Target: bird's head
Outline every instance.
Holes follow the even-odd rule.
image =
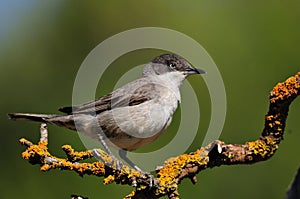
[[[143,72],[143,76],[156,75],[163,75],[169,73],[175,73],[184,77],[184,78],[190,75],[195,74],[204,74],[205,72],[204,70],[192,67],[190,63],[183,58],[178,55],[174,54],[162,54],[162,55],[155,57],[152,61],[145,65]]]

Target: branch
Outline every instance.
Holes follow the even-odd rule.
[[[61,146],[66,154],[67,158],[59,158],[50,154],[47,147],[48,143],[47,137],[48,133],[46,124],[41,124],[41,135],[40,142],[35,144],[23,138],[19,141],[28,148],[22,153],[22,157],[27,160],[32,164],[40,164],[40,171],[48,171],[53,169],[71,170],[77,172],[80,176],[87,175],[104,176],[104,184],[117,183],[125,184],[136,187],[134,191],[124,198],[129,199],[146,198],[155,199],[166,195],[172,199],[179,198],[178,190],[178,186],[183,179],[188,178],[194,183],[197,183],[196,174],[205,169],[223,165],[246,164],[251,164],[267,160],[274,155],[283,137],[284,130],[290,103],[299,95],[300,85],[300,72],[296,75],[289,78],[284,82],[276,85],[271,92],[269,98],[270,103],[268,112],[265,118],[265,124],[261,136],[257,140],[243,144],[225,144],[224,142],[217,140],[191,153],[182,155],[166,160],[163,166],[159,167],[156,172],[157,176],[152,187],[150,185],[150,177],[126,166],[123,164],[120,170],[116,170],[114,159],[101,150],[94,151],[90,150],[76,153],[70,145]],[[103,162],[81,163],[79,161],[89,159],[95,156],[95,152],[100,155]]]

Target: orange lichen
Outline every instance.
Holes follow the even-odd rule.
[[[18,141],[23,145],[24,145],[28,147],[32,145],[33,145],[33,143],[29,141],[24,138],[22,138]]]
[[[100,162],[86,163],[82,163],[72,162],[67,159],[59,158],[51,155],[48,151],[47,142],[40,142],[36,145],[32,144],[22,153],[22,158],[28,160],[33,163],[37,163],[41,164],[40,170],[43,171],[49,171],[47,170],[58,168],[70,170],[74,170],[81,175],[86,174],[91,174],[95,175],[100,176],[105,174],[104,164]],[[80,160],[84,158],[91,157],[91,152],[89,151],[79,152],[75,152],[70,146],[66,145],[62,147],[66,150],[64,151],[69,151],[70,156],[77,160],[80,159]],[[23,138],[20,139],[20,143],[26,145],[30,142]]]
[[[70,161],[78,161],[90,158],[92,157],[92,151],[90,150],[77,152],[69,145],[63,145],[62,148],[64,150]]]
[[[275,124],[280,125],[282,123],[279,121],[275,121]]]
[[[47,148],[48,143],[46,142],[39,142],[38,145],[32,145],[27,148],[27,150],[25,150],[22,154],[22,158],[28,160],[34,156],[37,155],[42,156],[46,154],[47,155],[49,155],[49,152],[47,151],[48,147]],[[29,142],[27,140],[23,138],[24,139],[20,139],[20,143],[24,144]]]
[[[272,97],[270,100],[271,103],[274,103],[279,100],[280,101],[287,99],[293,95],[297,95],[299,91],[300,87],[299,78],[300,74],[298,71],[298,74],[292,77],[288,78],[285,82],[282,83],[278,83],[273,89],[271,93],[271,97]]]

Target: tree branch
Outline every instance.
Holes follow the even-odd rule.
[[[257,140],[240,145],[238,144],[225,144],[224,142],[217,140],[191,153],[182,155],[166,160],[163,166],[159,167],[156,172],[158,177],[155,180],[154,185],[150,187],[150,179],[147,174],[143,174],[124,165],[122,166],[120,171],[115,169],[115,163],[111,157],[101,150],[97,150],[97,155],[100,155],[103,162],[96,161],[91,163],[80,163],[79,161],[89,159],[95,156],[95,151],[91,150],[76,153],[70,145],[61,146],[66,154],[67,158],[59,158],[50,154],[47,147],[48,143],[47,137],[48,133],[46,124],[41,124],[41,135],[40,142],[35,144],[23,138],[19,142],[28,148],[22,153],[22,157],[27,160],[32,164],[40,164],[40,171],[47,171],[54,169],[71,170],[76,172],[81,176],[86,174],[104,177],[104,184],[117,183],[125,184],[137,187],[134,191],[124,198],[128,199],[147,198],[155,199],[166,195],[172,199],[179,198],[178,187],[182,179],[189,178],[193,184],[197,182],[196,176],[200,171],[222,165],[245,164],[251,164],[266,160],[273,156],[277,149],[283,137],[284,130],[290,103],[299,95],[300,85],[300,72],[294,76],[289,78],[285,82],[277,84],[270,93],[269,100],[270,101],[269,110],[265,118],[265,124],[261,136]]]

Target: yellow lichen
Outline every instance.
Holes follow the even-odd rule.
[[[114,182],[115,178],[114,176],[110,175],[106,177],[103,181],[104,184],[109,184],[113,182]]]
[[[266,155],[271,156],[277,148],[276,142],[271,138],[267,136],[265,141],[261,140],[258,140],[254,142],[248,142],[246,143],[251,151],[256,155],[260,155],[263,158],[265,158]]]
[[[165,164],[163,168],[158,172],[159,178],[158,177],[160,190],[157,190],[157,194],[161,194],[166,192],[164,191],[172,190],[176,190],[178,186],[177,182],[178,178],[177,178],[181,173],[183,168],[188,164],[192,164],[205,165],[209,161],[209,157],[208,157],[206,152],[204,156],[202,153],[206,150],[198,150],[193,153],[189,154],[184,154],[179,156],[175,158],[171,158],[165,161]]]
[[[134,197],[136,193],[135,189],[134,191],[133,191],[129,194],[122,199],[126,199]]]
[[[229,152],[227,157],[230,159],[234,157],[234,154],[230,152]]]

